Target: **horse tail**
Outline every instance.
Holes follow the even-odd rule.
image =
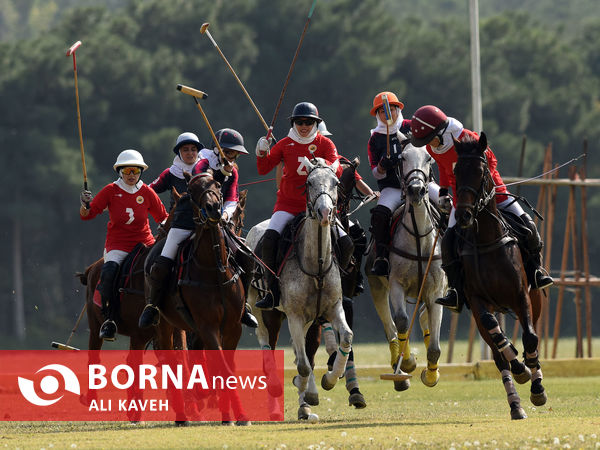
[[[96,263],[94,263],[87,267],[84,272],[76,272],[74,277],[78,278],[82,285],[87,286],[89,273],[90,272],[92,268]]]

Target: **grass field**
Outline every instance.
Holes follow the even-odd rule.
[[[320,391],[320,405],[312,408],[320,417],[319,423],[297,422],[297,396],[288,376],[285,392],[285,423],[255,423],[249,427],[227,427],[206,423],[192,423],[187,428],[178,428],[166,423],[149,423],[135,426],[127,423],[91,422],[4,422],[0,423],[0,448],[277,448],[281,449],[300,448],[316,449],[349,448],[589,448],[600,449],[600,373],[584,377],[545,377],[544,382],[548,395],[548,403],[542,407],[533,407],[529,401],[529,385],[516,386],[529,419],[511,422],[505,391],[499,378],[479,380],[459,380],[444,376],[444,366],[440,382],[435,388],[427,388],[419,380],[417,371],[411,389],[401,393],[394,391],[391,382],[379,380],[372,369],[361,371],[360,366],[388,364],[387,345],[365,344],[356,347],[360,386],[367,402],[367,409],[359,410],[349,407],[343,379],[331,392]],[[286,366],[291,365],[292,354],[286,351]],[[455,351],[466,347],[466,343],[458,343]],[[324,354],[318,354],[317,361],[324,363]],[[319,379],[323,369],[317,369]]]

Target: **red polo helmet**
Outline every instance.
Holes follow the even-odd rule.
[[[448,118],[445,113],[435,106],[431,105],[427,105],[419,108],[412,117],[411,124],[411,141],[414,146],[420,147],[427,144],[443,130],[448,126]]]

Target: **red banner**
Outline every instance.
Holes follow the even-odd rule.
[[[1,419],[7,421],[184,421],[264,421],[283,420],[283,350],[191,351],[51,351],[0,351],[0,391]]]

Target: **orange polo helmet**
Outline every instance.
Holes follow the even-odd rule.
[[[404,104],[398,100],[397,96],[393,93],[388,91],[384,91],[376,95],[373,101],[373,106],[370,112],[371,115],[374,116],[376,115],[376,111],[383,105],[383,96],[387,94],[387,98],[390,105],[394,105],[398,106],[401,110],[404,108]]]

